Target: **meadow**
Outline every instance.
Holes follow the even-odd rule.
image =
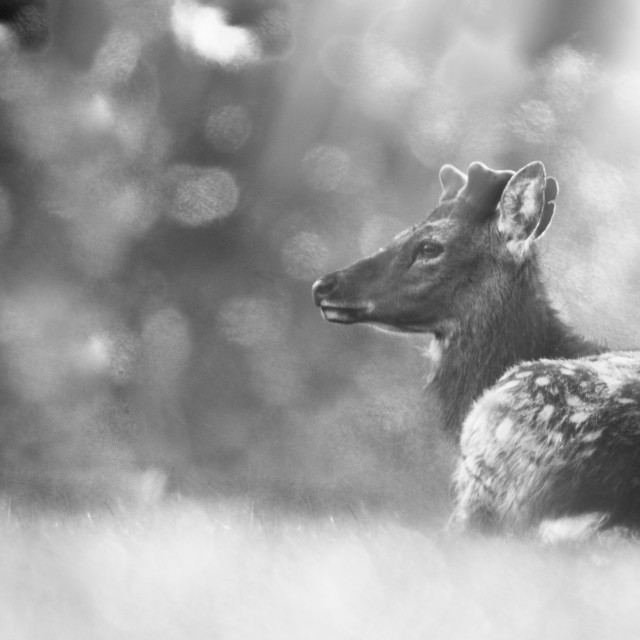
[[[0,522],[2,553],[0,576],[0,637],[18,640],[53,639],[177,638],[234,640],[269,639],[430,639],[637,638],[640,631],[640,545],[618,537],[564,545],[543,545],[536,541],[499,538],[451,538],[432,525],[408,524],[392,514],[366,512],[316,516],[279,510],[245,500],[196,501],[172,497],[131,508],[80,513],[14,513],[5,501]]]

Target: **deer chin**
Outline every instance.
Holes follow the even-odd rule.
[[[368,320],[363,321],[368,325],[374,328],[384,332],[398,334],[414,334],[418,333],[423,334],[434,333],[434,330],[428,326],[412,324],[390,324],[380,320]]]
[[[430,334],[436,341],[440,341],[444,340],[448,346],[450,336],[455,333],[457,325],[454,321],[444,321],[435,317],[425,317],[419,320],[415,320],[411,321],[409,318],[395,317],[387,319],[372,314],[366,319],[361,321],[374,328],[385,332],[399,334]]]
[[[369,315],[370,315],[372,304],[354,305],[346,305],[327,303],[321,303],[320,309],[324,319],[330,322],[345,324],[350,324],[362,322],[366,322]]]

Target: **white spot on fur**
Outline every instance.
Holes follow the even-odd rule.
[[[614,392],[625,382],[626,378],[625,372],[619,370],[625,368],[629,364],[627,359],[619,358],[613,358],[593,362],[593,368],[597,376],[598,381],[605,384],[610,392]]]
[[[524,240],[510,240],[506,243],[506,247],[509,252],[514,257],[517,262],[523,261],[527,254],[529,249],[530,243],[530,239]]]
[[[554,431],[549,434],[548,440],[552,442],[555,446],[560,446],[563,442],[563,436],[561,432]]]
[[[607,520],[606,514],[596,512],[570,517],[565,517],[552,520],[545,520],[539,525],[538,534],[543,543],[554,544],[566,542],[577,542],[587,540],[593,537]]]
[[[507,407],[511,405],[512,397],[510,394],[504,393],[500,387],[495,387],[486,392],[479,401],[477,405],[488,410],[498,406]]]
[[[500,441],[504,441],[508,439],[511,433],[513,425],[511,418],[507,417],[500,423],[496,429],[495,433],[496,439]]]
[[[463,426],[461,437],[461,447],[464,449],[476,435],[486,432],[488,425],[495,423],[496,417],[493,412],[497,409],[499,410],[510,405],[511,400],[511,396],[501,392],[500,388],[494,388],[484,394],[481,399],[477,401],[468,415]]]
[[[574,370],[567,367],[562,367],[561,369],[561,373],[565,375],[570,376],[574,375],[575,371]]]
[[[439,364],[442,358],[443,352],[443,346],[440,340],[433,339],[430,344],[426,351],[426,355],[431,362],[435,365]]]
[[[549,385],[551,379],[547,376],[541,376],[537,378],[536,377],[535,384],[538,386],[545,386]]]
[[[540,204],[538,198],[536,197],[538,192],[538,183],[533,181],[527,185],[522,195],[521,204],[521,212],[528,218],[532,218],[537,215],[540,209]]]
[[[463,453],[472,449],[472,442],[478,433],[481,433],[485,427],[486,423],[483,413],[477,412],[472,412],[466,419],[461,433],[460,442],[460,448]]]
[[[579,406],[582,402],[580,398],[576,396],[572,395],[568,395],[566,399],[566,403],[571,407],[575,407]]]
[[[587,412],[577,412],[575,413],[569,417],[569,421],[576,424],[580,424],[585,421],[589,418],[591,414]]]
[[[479,407],[470,413],[465,423],[462,433],[463,438],[482,430],[486,427],[488,420],[489,413],[481,407]]]
[[[602,435],[602,431],[596,431],[594,432],[588,433],[581,436],[581,441],[584,442],[592,442],[596,440]]]
[[[500,388],[503,392],[504,391],[511,389],[519,385],[521,383],[517,380],[512,380],[507,382],[500,384]]]
[[[520,379],[524,379],[530,377],[532,374],[532,372],[528,371],[524,371],[517,373],[515,376],[515,378]]]
[[[610,375],[604,375],[599,377],[599,381],[604,383],[608,388],[609,392],[614,392],[623,384],[623,380]]]
[[[637,402],[633,399],[627,398],[618,398],[617,400],[618,404],[628,405],[630,404],[634,404]]]
[[[630,356],[629,354],[617,353],[619,354],[612,355],[608,358],[608,362],[611,366],[623,368],[627,367],[631,364],[633,364],[635,360],[634,356]]]
[[[539,412],[538,416],[538,420],[541,422],[547,423],[550,419],[554,413],[555,409],[553,405],[545,405],[545,407]]]

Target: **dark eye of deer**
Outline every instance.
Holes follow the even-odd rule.
[[[437,243],[431,241],[427,241],[418,245],[414,258],[414,260],[422,259],[423,260],[427,260],[432,259],[437,257],[444,251],[444,247]]]

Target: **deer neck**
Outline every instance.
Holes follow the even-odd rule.
[[[436,336],[430,350],[433,368],[428,390],[431,395],[435,395],[440,407],[444,431],[451,437],[458,439],[462,423],[474,400],[487,388],[494,384],[507,369],[519,362],[544,358],[571,358],[602,352],[604,348],[582,338],[560,319],[550,303],[540,278],[537,263],[533,261],[511,275],[512,281],[489,287],[472,301],[465,319],[459,322],[446,323]]]

